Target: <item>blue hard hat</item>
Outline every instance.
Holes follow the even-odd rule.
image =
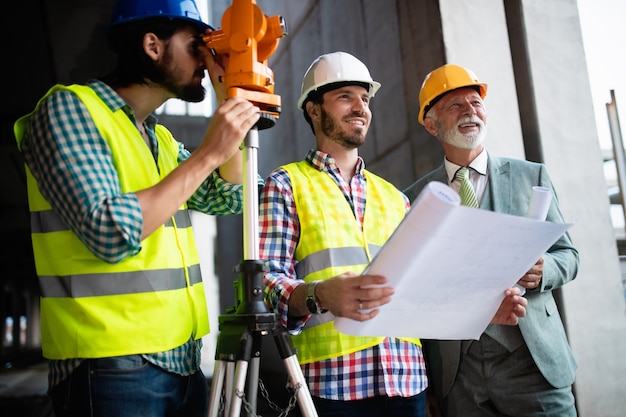
[[[196,4],[193,0],[118,0],[114,8],[109,28],[125,23],[156,17],[163,17],[188,21],[197,25],[202,32],[208,28],[214,29],[211,26],[203,22]]]

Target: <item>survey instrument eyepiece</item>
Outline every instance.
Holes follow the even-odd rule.
[[[221,27],[208,34],[203,35],[203,40],[208,48],[219,54],[223,54],[229,57],[222,79],[226,86],[226,93],[228,97],[238,96],[248,99],[261,109],[261,119],[257,127],[263,129],[273,126],[281,111],[281,101],[280,96],[274,94],[274,74],[267,64],[269,58],[275,51],[279,43],[279,39],[287,34],[286,22],[282,16],[267,17],[257,5],[255,0],[233,0],[232,5],[223,13]]]

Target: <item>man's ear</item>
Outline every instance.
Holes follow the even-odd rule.
[[[427,132],[436,137],[438,136],[438,130],[435,121],[430,117],[425,117],[424,120],[424,126],[427,131]]]
[[[146,33],[143,38],[143,48],[145,53],[152,59],[156,61],[162,53],[162,48],[163,46],[159,38],[153,33]]]
[[[319,117],[320,113],[319,108],[320,110],[320,106],[315,103],[311,101],[308,101],[305,105],[305,110],[309,116],[312,120],[317,120]]]

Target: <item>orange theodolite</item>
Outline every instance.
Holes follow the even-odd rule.
[[[281,97],[274,94],[274,77],[273,72],[267,65],[267,61],[277,48],[280,38],[286,35],[286,23],[281,16],[267,17],[257,5],[255,0],[233,0],[232,4],[224,13],[222,17],[222,27],[210,33],[203,36],[203,40],[208,48],[219,54],[223,54],[229,57],[222,80],[226,86],[226,93],[228,97],[238,96],[248,99],[262,110],[261,129],[273,126],[281,111]]]

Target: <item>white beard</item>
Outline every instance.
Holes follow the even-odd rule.
[[[487,133],[487,128],[483,121],[476,117],[472,117],[462,121],[460,124],[465,123],[476,123],[479,127],[479,133],[470,133],[464,134],[460,132],[456,128],[448,130],[440,129],[444,132],[440,135],[443,142],[458,148],[465,149],[474,149],[481,145]],[[442,126],[438,127],[442,129]]]

